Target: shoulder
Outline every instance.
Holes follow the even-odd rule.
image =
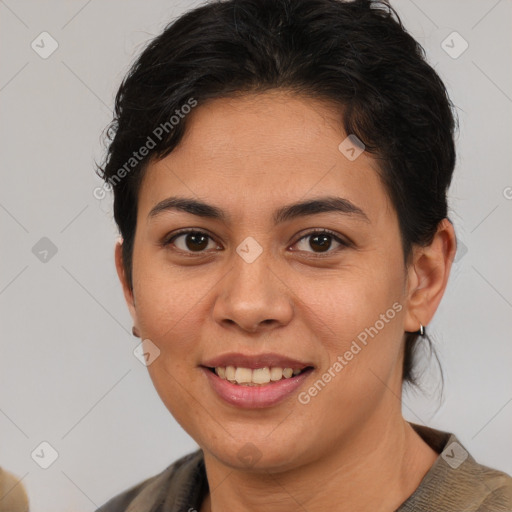
[[[463,510],[467,512],[512,512],[512,477],[504,472],[484,465],[475,460],[454,434],[416,425],[412,425],[415,429],[427,443],[439,453],[439,457],[424,477],[416,491],[404,502],[397,512],[412,512],[418,510],[436,510],[436,512],[451,512],[455,510]]]
[[[485,512],[512,511],[512,477],[502,471],[496,470],[480,464],[476,463],[477,471],[477,476],[479,476],[482,482],[480,486],[482,500],[477,512]]]
[[[512,477],[504,472],[484,465],[475,460],[458,439],[453,434],[440,456],[439,464],[443,467],[438,467],[439,484],[445,491],[446,495],[450,495],[455,502],[464,504],[464,510],[479,512],[512,512]]]
[[[157,503],[162,503],[171,499],[182,491],[184,487],[191,487],[192,480],[197,477],[197,471],[203,461],[203,454],[200,449],[177,460],[160,473],[142,481],[117,495],[99,508],[96,512],[144,512],[152,510]]]

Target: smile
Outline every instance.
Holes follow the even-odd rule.
[[[228,381],[234,384],[246,386],[259,386],[266,385],[272,382],[278,382],[284,379],[289,379],[302,373],[312,367],[296,368],[294,369],[290,367],[283,368],[279,367],[265,367],[254,369],[244,367],[226,366],[227,367],[219,366],[215,368],[209,368],[209,370],[215,373],[220,378]]]
[[[214,393],[223,402],[241,409],[258,409],[276,406],[299,391],[304,382],[313,373],[314,368],[310,366],[298,371],[299,373],[293,375],[293,369],[289,368],[270,367],[254,369],[250,369],[243,367],[233,367],[227,366],[224,371],[224,377],[219,376],[216,372],[222,373],[222,369],[209,367],[200,367],[207,379],[209,387]],[[233,383],[226,378],[226,374],[232,378],[234,372],[235,377]],[[264,378],[266,382],[258,383],[252,381]],[[271,379],[272,373],[276,380]],[[245,382],[238,383],[237,379]],[[286,378],[291,371],[292,375]],[[277,381],[278,372],[280,376]],[[250,376],[251,380],[248,382]]]

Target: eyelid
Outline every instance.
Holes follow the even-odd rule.
[[[302,240],[311,236],[325,234],[330,236],[343,247],[349,247],[353,245],[352,242],[343,238],[334,231],[324,228],[313,228],[300,235],[292,245],[295,245]],[[206,230],[202,228],[184,228],[173,233],[162,240],[161,245],[165,247],[172,244],[177,237],[191,233],[197,233],[205,235],[219,245],[220,245],[216,238]],[[332,250],[329,250],[324,253],[316,253],[313,251],[304,251],[319,257],[331,255],[337,252],[340,248]],[[178,249],[179,252],[189,255],[199,255],[206,254],[206,251],[200,251],[196,253],[192,251],[183,251]],[[293,251],[297,253],[302,251]]]
[[[343,238],[337,233],[331,230],[324,228],[314,228],[299,236],[299,238],[292,244],[294,245],[301,241],[305,238],[315,235],[321,235],[323,234],[331,236],[334,240],[344,247],[348,247],[352,245],[351,242]],[[311,253],[321,256],[324,254],[328,255],[337,252],[336,248],[335,250],[330,250],[324,253]]]
[[[165,236],[159,244],[164,248],[174,243],[174,240],[180,236],[185,235],[191,233],[198,233],[206,236],[219,245],[220,245],[215,236],[210,233],[206,230],[202,228],[184,228]],[[178,251],[182,253],[194,255],[193,251],[183,251],[178,249]],[[195,253],[198,255],[207,253],[203,251]]]

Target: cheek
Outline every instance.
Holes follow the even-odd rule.
[[[403,284],[399,277],[369,267],[368,269],[358,268],[346,269],[328,276],[325,280],[312,282],[306,287],[297,286],[294,291],[296,295],[300,297],[299,305],[304,304],[302,313],[308,315],[310,323],[315,322],[322,331],[329,334],[335,349],[337,342],[350,340],[356,337],[361,332],[377,323],[377,328],[383,331],[381,317],[383,314],[387,332],[391,323],[397,324],[398,315],[401,305],[392,305],[402,300],[401,292]]]
[[[162,349],[176,351],[185,350],[188,345],[192,335],[197,328],[197,316],[201,308],[201,299],[208,288],[202,287],[198,280],[175,270],[171,272],[169,268],[162,268],[158,265],[152,264],[138,269],[134,278],[137,318],[142,333]]]
[[[382,385],[378,378],[387,381],[391,373],[397,369],[403,335],[402,320],[404,311],[401,292],[403,284],[399,274],[399,269],[394,273],[378,267],[376,262],[364,269],[351,269],[330,278],[323,287],[311,287],[309,294],[303,294],[304,307],[298,314],[304,316],[310,327],[316,326],[312,332],[317,342],[315,350],[324,352],[324,361],[325,365],[322,369],[328,373],[323,380],[333,382],[325,398],[332,393],[331,399],[346,406],[352,406],[354,400],[360,400],[362,396],[371,401],[373,396],[382,392]]]
[[[305,392],[306,396],[302,395],[303,400],[312,399],[312,407],[319,416],[326,416],[326,422],[336,422],[341,426],[357,421],[375,409],[400,370],[401,330],[401,320],[403,313],[403,306],[386,293],[380,293],[372,288],[364,290],[358,288],[357,293],[346,288],[332,296],[330,301],[325,301],[323,309],[318,305],[315,321],[328,327],[317,339],[316,351],[325,351],[324,364],[317,378]],[[346,411],[350,411],[349,418]],[[332,303],[335,298],[338,302]]]

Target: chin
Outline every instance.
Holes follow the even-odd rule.
[[[203,446],[203,450],[208,452],[224,465],[236,470],[255,472],[279,472],[286,471],[300,462],[303,454],[296,450],[303,445],[292,437],[287,436],[286,440],[267,436],[260,439],[256,436],[245,435],[243,440],[235,440],[227,435],[221,441],[212,446],[211,441]]]

